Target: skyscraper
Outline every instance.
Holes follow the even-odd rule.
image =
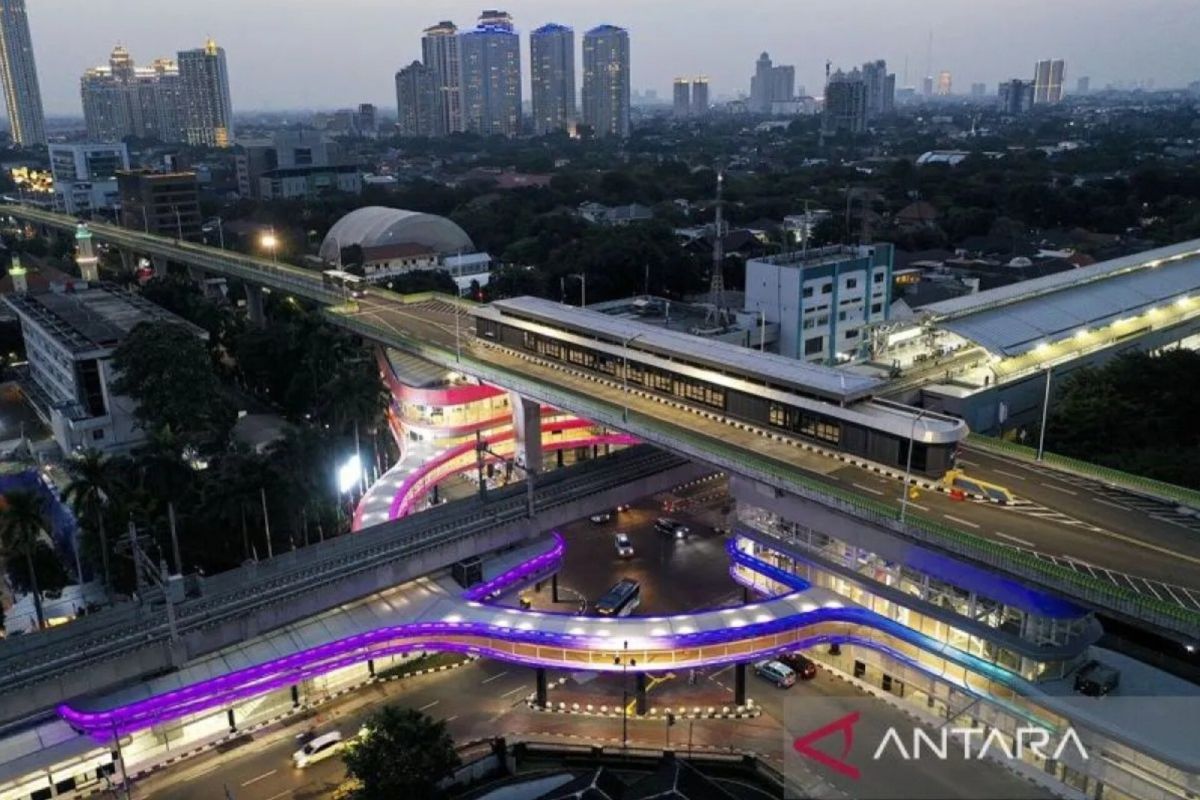
[[[442,136],[465,130],[462,111],[460,42],[456,26],[451,21],[442,21],[435,25],[425,29],[422,44],[423,63],[433,74],[435,94],[434,122],[432,136]]]
[[[709,85],[707,77],[700,76],[693,79],[691,86],[691,112],[692,116],[706,116],[709,110]]]
[[[922,85],[922,94],[926,97],[932,97],[934,92],[934,77],[928,75],[923,78]]]
[[[1081,76],[1077,81],[1076,93],[1080,95],[1087,95],[1090,91],[1090,77],[1086,76]]]
[[[602,25],[587,31],[583,40],[582,116],[585,123],[589,125],[597,136],[610,136],[627,137],[630,132],[630,47],[627,30],[611,25]]]
[[[1060,59],[1039,61],[1035,64],[1034,87],[1034,104],[1055,104],[1060,102],[1062,98],[1063,83],[1065,76],[1065,62]]]
[[[534,132],[540,135],[567,128],[576,115],[574,32],[570,27],[552,23],[543,26],[533,31],[530,37],[531,84],[533,123]]]
[[[768,53],[762,52],[756,63],[755,74],[751,77],[750,110],[754,113],[770,114],[775,102],[788,102],[795,97],[795,66],[785,65],[773,65]]]
[[[888,73],[885,59],[880,59],[875,61],[865,63],[862,68],[862,74],[867,94],[867,113],[869,118],[892,112],[894,108],[895,84],[895,73]]]
[[[486,135],[498,134],[511,137],[521,133],[521,68],[519,38],[512,25],[511,17],[505,12],[488,10],[481,15],[478,27],[460,36],[462,110],[464,127],[469,131]]]
[[[842,131],[853,133],[861,133],[867,130],[867,88],[861,72],[857,68],[848,73],[838,70],[831,75],[826,85],[822,126],[823,133],[830,134]]]
[[[178,61],[184,112],[184,127],[187,140],[190,144],[227,147],[232,143],[234,132],[228,72],[224,50],[210,38],[204,47],[179,52]]]
[[[82,106],[89,139],[95,142],[115,142],[131,136],[170,142],[184,141],[184,102],[179,72],[175,60],[157,58],[149,67],[137,67],[130,52],[118,44],[111,52],[108,64],[89,68],[81,78],[80,85]]]
[[[1034,93],[1034,86],[1032,82],[1019,79],[1013,79],[1000,84],[998,92],[1001,111],[1007,114],[1016,115],[1028,110],[1033,105]]]
[[[691,84],[688,78],[682,77],[678,77],[674,79],[673,102],[673,114],[676,119],[687,118],[691,113]]]
[[[397,72],[395,78],[397,102],[397,129],[400,136],[419,137],[432,137],[438,129],[438,115],[441,110],[437,89],[437,77],[433,69],[418,61],[414,61]]]
[[[45,122],[31,38],[24,0],[0,0],[0,82],[3,86],[13,142],[20,146],[32,146],[46,143]]]
[[[981,82],[974,82],[971,86],[971,96],[975,98],[980,98],[986,96],[986,85]]]

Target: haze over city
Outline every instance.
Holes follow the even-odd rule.
[[[826,58],[837,67],[885,57],[901,85],[917,85],[926,71],[951,70],[958,88],[980,80],[993,89],[1000,80],[1028,75],[1036,58],[1063,57],[1071,67],[1067,80],[1089,74],[1093,86],[1151,81],[1158,87],[1184,85],[1195,78],[1200,60],[1191,39],[1200,26],[1200,5],[1190,0],[1063,0],[1052,4],[1035,0],[929,0],[920,3],[885,0],[827,3],[763,0],[737,6],[711,0],[684,3],[634,0],[574,0],[568,4],[534,0],[497,4],[510,12],[523,35],[547,21],[561,22],[582,31],[606,21],[629,29],[632,43],[632,82],[635,90],[653,89],[667,101],[674,76],[705,74],[716,97],[747,91],[755,57],[765,49],[779,62],[796,64],[796,84],[819,94]],[[194,4],[156,0],[69,0],[70,24],[63,24],[64,4],[41,0],[28,8],[46,111],[58,115],[80,114],[79,77],[86,68],[106,61],[113,44],[123,43],[140,64],[201,44],[210,35],[228,51],[234,105],[239,111],[335,107],[359,99],[390,108],[394,103],[393,73],[419,56],[421,30],[443,18],[469,29],[481,10],[476,2],[423,3],[412,0],[215,0]],[[932,31],[932,60],[927,66],[927,49]]]

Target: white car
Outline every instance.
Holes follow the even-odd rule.
[[[628,536],[625,532],[615,534],[615,547],[619,557],[626,558],[634,556],[634,549]]]
[[[594,514],[589,517],[590,521],[595,524],[602,524],[611,521],[613,515],[611,511],[605,511]]]
[[[333,755],[340,751],[343,746],[342,734],[338,731],[332,731],[316,737],[307,743],[299,750],[294,753],[292,757],[295,767],[303,768]]]

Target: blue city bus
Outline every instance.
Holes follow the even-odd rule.
[[[627,616],[637,608],[640,602],[640,586],[637,581],[629,578],[624,578],[619,581],[596,602],[596,612],[603,616]]]

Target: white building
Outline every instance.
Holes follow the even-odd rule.
[[[816,363],[832,363],[848,359],[858,352],[864,341],[864,327],[889,318],[893,248],[889,243],[865,246],[834,246],[749,260],[746,265],[746,309],[763,315],[767,322],[779,324],[779,354]]]
[[[473,253],[444,257],[441,267],[447,271],[456,284],[460,295],[467,293],[470,289],[473,280],[481,287],[487,286],[489,281],[492,262],[491,254],[484,253]]]
[[[53,180],[56,210],[70,215],[88,216],[94,211],[115,209],[121,205],[116,173],[130,168],[128,150],[124,143],[105,144],[89,143],[72,144],[51,144],[48,149]]]
[[[112,392],[113,370],[110,357],[126,335],[142,322],[165,321],[183,326],[204,340],[208,333],[146,300],[103,284],[78,283],[53,285],[50,291],[33,294],[19,290],[3,298],[20,320],[28,361],[28,371],[20,384],[40,417],[47,423],[64,454],[91,448],[108,453],[126,452],[145,441],[146,436],[134,415],[136,401]]]

